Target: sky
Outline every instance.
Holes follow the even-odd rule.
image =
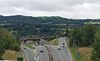
[[[8,16],[11,15],[19,15],[32,16],[36,16],[34,17],[41,16],[59,16],[67,18],[82,19],[96,19],[100,18],[100,0],[0,0],[0,15]]]

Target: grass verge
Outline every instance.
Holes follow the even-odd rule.
[[[91,56],[92,48],[86,47],[82,47],[78,49],[80,53],[81,57],[81,61],[92,61],[91,58]]]
[[[91,56],[92,48],[85,47],[81,47],[81,48],[76,49],[78,50],[71,48],[70,49],[72,55],[73,61],[92,61],[91,58]],[[78,53],[77,52],[81,53],[80,54],[80,58],[78,58]]]
[[[73,60],[74,61],[81,61],[81,60],[78,56],[77,50],[72,48],[70,48],[71,53]]]
[[[52,39],[54,40],[48,41],[48,44],[53,45],[58,45],[58,40],[56,39]]]
[[[35,49],[35,47],[30,44],[27,44],[26,46],[32,49]]]
[[[6,50],[2,57],[4,60],[17,60],[17,52],[12,50]]]
[[[18,57],[19,58],[23,58],[23,54],[20,50],[19,52],[12,50],[6,50],[2,57],[4,60],[15,60],[16,61]]]

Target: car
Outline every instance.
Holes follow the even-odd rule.
[[[66,46],[61,46],[64,47]]]
[[[43,50],[39,51],[42,53],[43,53]]]
[[[61,44],[65,45],[65,43],[63,43]]]
[[[61,50],[59,47],[58,50]]]

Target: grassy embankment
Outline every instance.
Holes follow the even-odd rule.
[[[57,46],[58,44],[58,40],[56,39],[52,39],[54,40],[48,41],[48,44]]]
[[[87,47],[83,47],[78,49],[80,53],[81,57],[81,61],[92,61],[91,58],[91,56],[92,48]]]
[[[74,61],[92,61],[91,58],[91,56],[92,48],[84,47],[82,47],[80,48],[76,50],[75,50],[72,48],[70,48],[71,53]],[[80,58],[78,58],[77,53],[77,51],[80,52]]]
[[[18,52],[13,50],[6,50],[2,57],[3,57],[4,60],[17,60],[18,57],[23,57],[23,55],[21,51]]]
[[[32,49],[35,49],[35,47],[30,44],[26,45],[26,46]]]
[[[74,61],[92,61],[91,58],[91,56],[92,48],[87,47],[83,47],[76,49],[72,49],[74,48],[69,47],[73,60]],[[80,52],[80,57],[78,58],[77,52]],[[66,38],[66,42],[68,43],[70,43],[68,41],[69,39],[70,38]]]

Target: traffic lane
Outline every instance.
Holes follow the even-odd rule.
[[[59,48],[62,50],[58,52],[60,53],[58,54],[62,54],[61,55],[66,57],[67,59],[67,61],[71,61],[71,56],[69,50],[67,46],[67,44],[65,40],[65,37],[61,37],[60,39],[59,37]],[[65,59],[64,57],[63,59]],[[64,55],[64,53],[65,53],[65,54]]]
[[[59,43],[63,43],[59,45],[61,46],[58,47],[62,48],[60,49],[64,51],[67,56],[68,60],[71,61],[72,61],[72,59],[69,49],[65,40],[65,37],[61,37],[59,41],[61,42]],[[62,44],[65,43],[65,45]]]
[[[35,61],[34,58],[33,50],[30,49],[24,46],[22,46],[22,48],[26,57],[27,60],[30,61]]]
[[[42,49],[43,47],[43,57],[42,55],[43,61],[49,61],[48,51],[47,51],[46,47],[43,46]]]
[[[66,55],[68,60],[71,61],[72,61],[70,52],[69,52],[67,47],[65,46],[60,49],[64,52],[65,52]]]
[[[66,46],[67,45],[65,39],[65,37],[60,37],[58,42],[59,44],[59,46]]]
[[[58,48],[60,49],[56,48],[61,60],[62,61],[69,61],[67,55],[66,56],[65,52],[62,52],[64,51],[60,48]]]
[[[48,52],[44,46],[38,46],[37,51],[37,56],[39,57],[38,61],[49,61],[48,54]]]
[[[56,48],[55,47],[55,46],[48,45],[47,47],[49,48],[51,53],[53,56],[53,61],[61,61],[60,56],[58,53]]]

